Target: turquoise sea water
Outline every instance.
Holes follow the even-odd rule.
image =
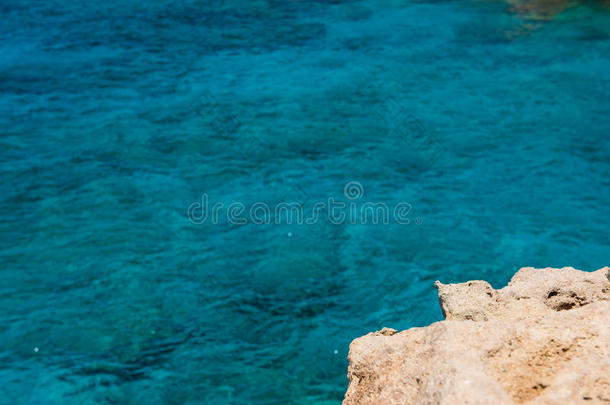
[[[583,3],[542,21],[519,14],[504,2],[444,1],[122,1],[16,1],[0,3],[0,245],[0,403],[30,404],[338,404],[346,390],[347,348],[352,339],[383,326],[404,329],[441,320],[433,281],[456,282],[482,278],[501,288],[521,266],[571,266],[590,271],[608,264],[610,250],[610,12],[600,2]],[[344,202],[409,203],[409,224],[379,224],[321,219],[314,224],[234,224],[225,217],[196,225],[186,211],[205,194],[211,202],[273,205],[288,201],[307,207],[331,197]],[[343,195],[348,182],[361,186],[357,200]]]

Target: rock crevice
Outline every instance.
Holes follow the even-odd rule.
[[[583,272],[572,268],[554,269],[521,268],[506,287],[495,291],[486,281],[473,281],[457,284],[435,283],[445,320],[423,328],[414,328],[400,332],[387,328],[354,340],[350,345],[348,377],[349,385],[343,405],[360,404],[554,404],[610,404],[610,268],[606,267],[594,272]]]

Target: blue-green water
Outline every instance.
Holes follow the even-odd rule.
[[[111,1],[106,2],[15,1],[1,3],[0,48],[0,274],[0,403],[29,404],[338,404],[346,387],[346,356],[351,339],[384,326],[403,329],[442,319],[432,283],[484,279],[499,287],[521,266],[572,266],[590,271],[608,264],[610,249],[610,13],[597,2],[581,4],[544,21],[529,20],[502,2],[442,1]],[[409,224],[379,224],[323,219],[313,224],[233,224],[225,218],[195,225],[186,211],[206,193],[212,203],[298,202],[307,207],[330,198],[350,202],[343,193],[346,182],[359,182],[365,193],[355,202],[410,203]]]

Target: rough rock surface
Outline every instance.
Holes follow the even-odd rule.
[[[423,328],[414,328],[400,332],[387,328],[356,339],[350,344],[348,377],[349,385],[343,405],[360,404],[491,404],[610,404],[610,268],[606,267],[594,272],[583,272],[572,268],[554,269],[521,268],[506,287],[495,291],[486,281],[474,281],[458,284],[435,283],[445,320]]]

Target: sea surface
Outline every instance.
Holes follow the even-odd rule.
[[[71,1],[11,0],[0,5],[0,404],[339,404],[346,389],[347,354],[350,340],[385,326],[401,330],[442,320],[433,283],[483,279],[501,288],[520,267],[570,266],[591,271],[610,263],[610,10],[607,3],[591,1],[540,14],[500,1],[391,0],[333,1]],[[358,210],[364,203],[407,207],[405,219],[337,218],[324,211],[311,223],[290,221],[288,211],[275,215],[278,203],[294,203],[307,209],[330,201]],[[245,218],[250,206],[270,207],[271,219]],[[204,202],[223,206],[215,217],[203,215]],[[230,204],[240,204],[247,210],[228,214]]]

